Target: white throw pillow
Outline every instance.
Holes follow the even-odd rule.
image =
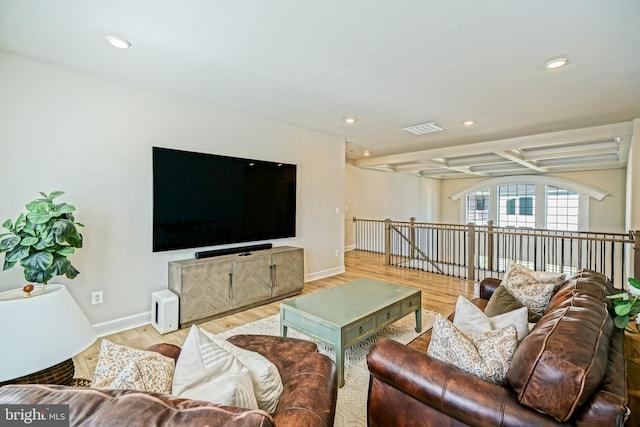
[[[258,409],[257,403],[249,370],[234,356],[204,334],[195,324],[190,330],[184,344],[176,365],[173,383],[172,394],[178,397],[207,401],[223,405],[252,409]]]
[[[263,410],[271,414],[275,412],[281,394],[283,390],[283,384],[277,367],[270,361],[259,353],[243,349],[234,345],[223,339],[205,330],[201,329],[204,334],[239,360],[249,371],[251,375],[258,407]]]
[[[431,340],[427,352],[429,356],[455,366],[465,371],[475,375],[485,380],[499,384],[503,383],[517,345],[516,329],[514,325],[510,325],[504,328],[490,331],[483,334],[475,334],[465,335],[441,314],[437,314],[433,327]]]
[[[522,307],[518,309],[492,317],[486,316],[482,310],[466,298],[459,295],[456,305],[453,324],[462,332],[466,335],[484,333],[496,329],[500,329],[512,324],[516,327],[518,343],[528,335],[529,331],[527,307]]]

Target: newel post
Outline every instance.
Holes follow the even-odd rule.
[[[385,222],[385,265],[390,265],[391,263],[391,249],[390,251],[391,243],[391,219],[386,217]]]
[[[468,223],[468,228],[467,251],[467,269],[468,267],[467,279],[470,280],[475,281],[475,227],[475,223]]]
[[[416,252],[415,247],[416,249],[415,232],[415,222],[416,218],[411,216],[410,221],[410,259],[415,259],[416,257]]]

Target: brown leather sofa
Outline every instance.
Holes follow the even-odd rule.
[[[317,352],[317,346],[312,342],[290,338],[256,335],[236,335],[227,340],[240,347],[260,353],[276,365],[282,378],[284,389],[275,412],[272,416],[262,411],[216,405],[211,403],[179,398],[158,393],[149,393],[127,390],[105,390],[49,385],[8,385],[0,388],[0,404],[68,404],[70,409],[70,426],[86,425],[111,427],[118,426],[255,426],[267,427],[274,426],[298,427],[302,426],[333,427],[337,397],[337,371],[331,359]],[[177,359],[181,348],[170,344],[159,344],[148,348]]]
[[[543,316],[516,350],[504,384],[499,385],[485,381],[453,366],[427,356],[431,330],[427,331],[407,346],[388,340],[380,340],[370,351],[367,358],[370,375],[368,406],[368,426],[542,426],[572,425],[583,426],[623,426],[628,415],[626,403],[626,379],[623,332],[613,326],[606,295],[616,292],[604,275],[590,271],[580,271],[566,280],[553,296]],[[480,285],[480,298],[472,301],[483,310],[500,281],[486,278]]]

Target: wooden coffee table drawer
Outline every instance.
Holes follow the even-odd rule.
[[[369,316],[371,317],[366,318],[354,325],[346,329],[344,333],[344,337],[343,341],[345,345],[350,345],[357,342],[361,340],[368,335],[372,333],[375,329],[374,316]]]
[[[416,310],[417,309],[421,309],[420,304],[421,306],[421,296],[419,295],[412,298],[402,302],[402,313],[404,314],[412,312]]]
[[[402,313],[401,304],[395,304],[395,305],[388,307],[384,310],[376,314],[376,324],[378,328],[382,327],[388,324],[390,324],[402,317]]]

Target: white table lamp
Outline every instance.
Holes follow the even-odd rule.
[[[70,359],[84,350],[96,340],[97,335],[94,329],[64,285],[48,284],[34,290],[31,297],[24,297],[25,293],[21,290],[13,290],[0,293],[0,342],[3,348],[0,359],[0,383],[35,373],[65,362],[73,363]]]

